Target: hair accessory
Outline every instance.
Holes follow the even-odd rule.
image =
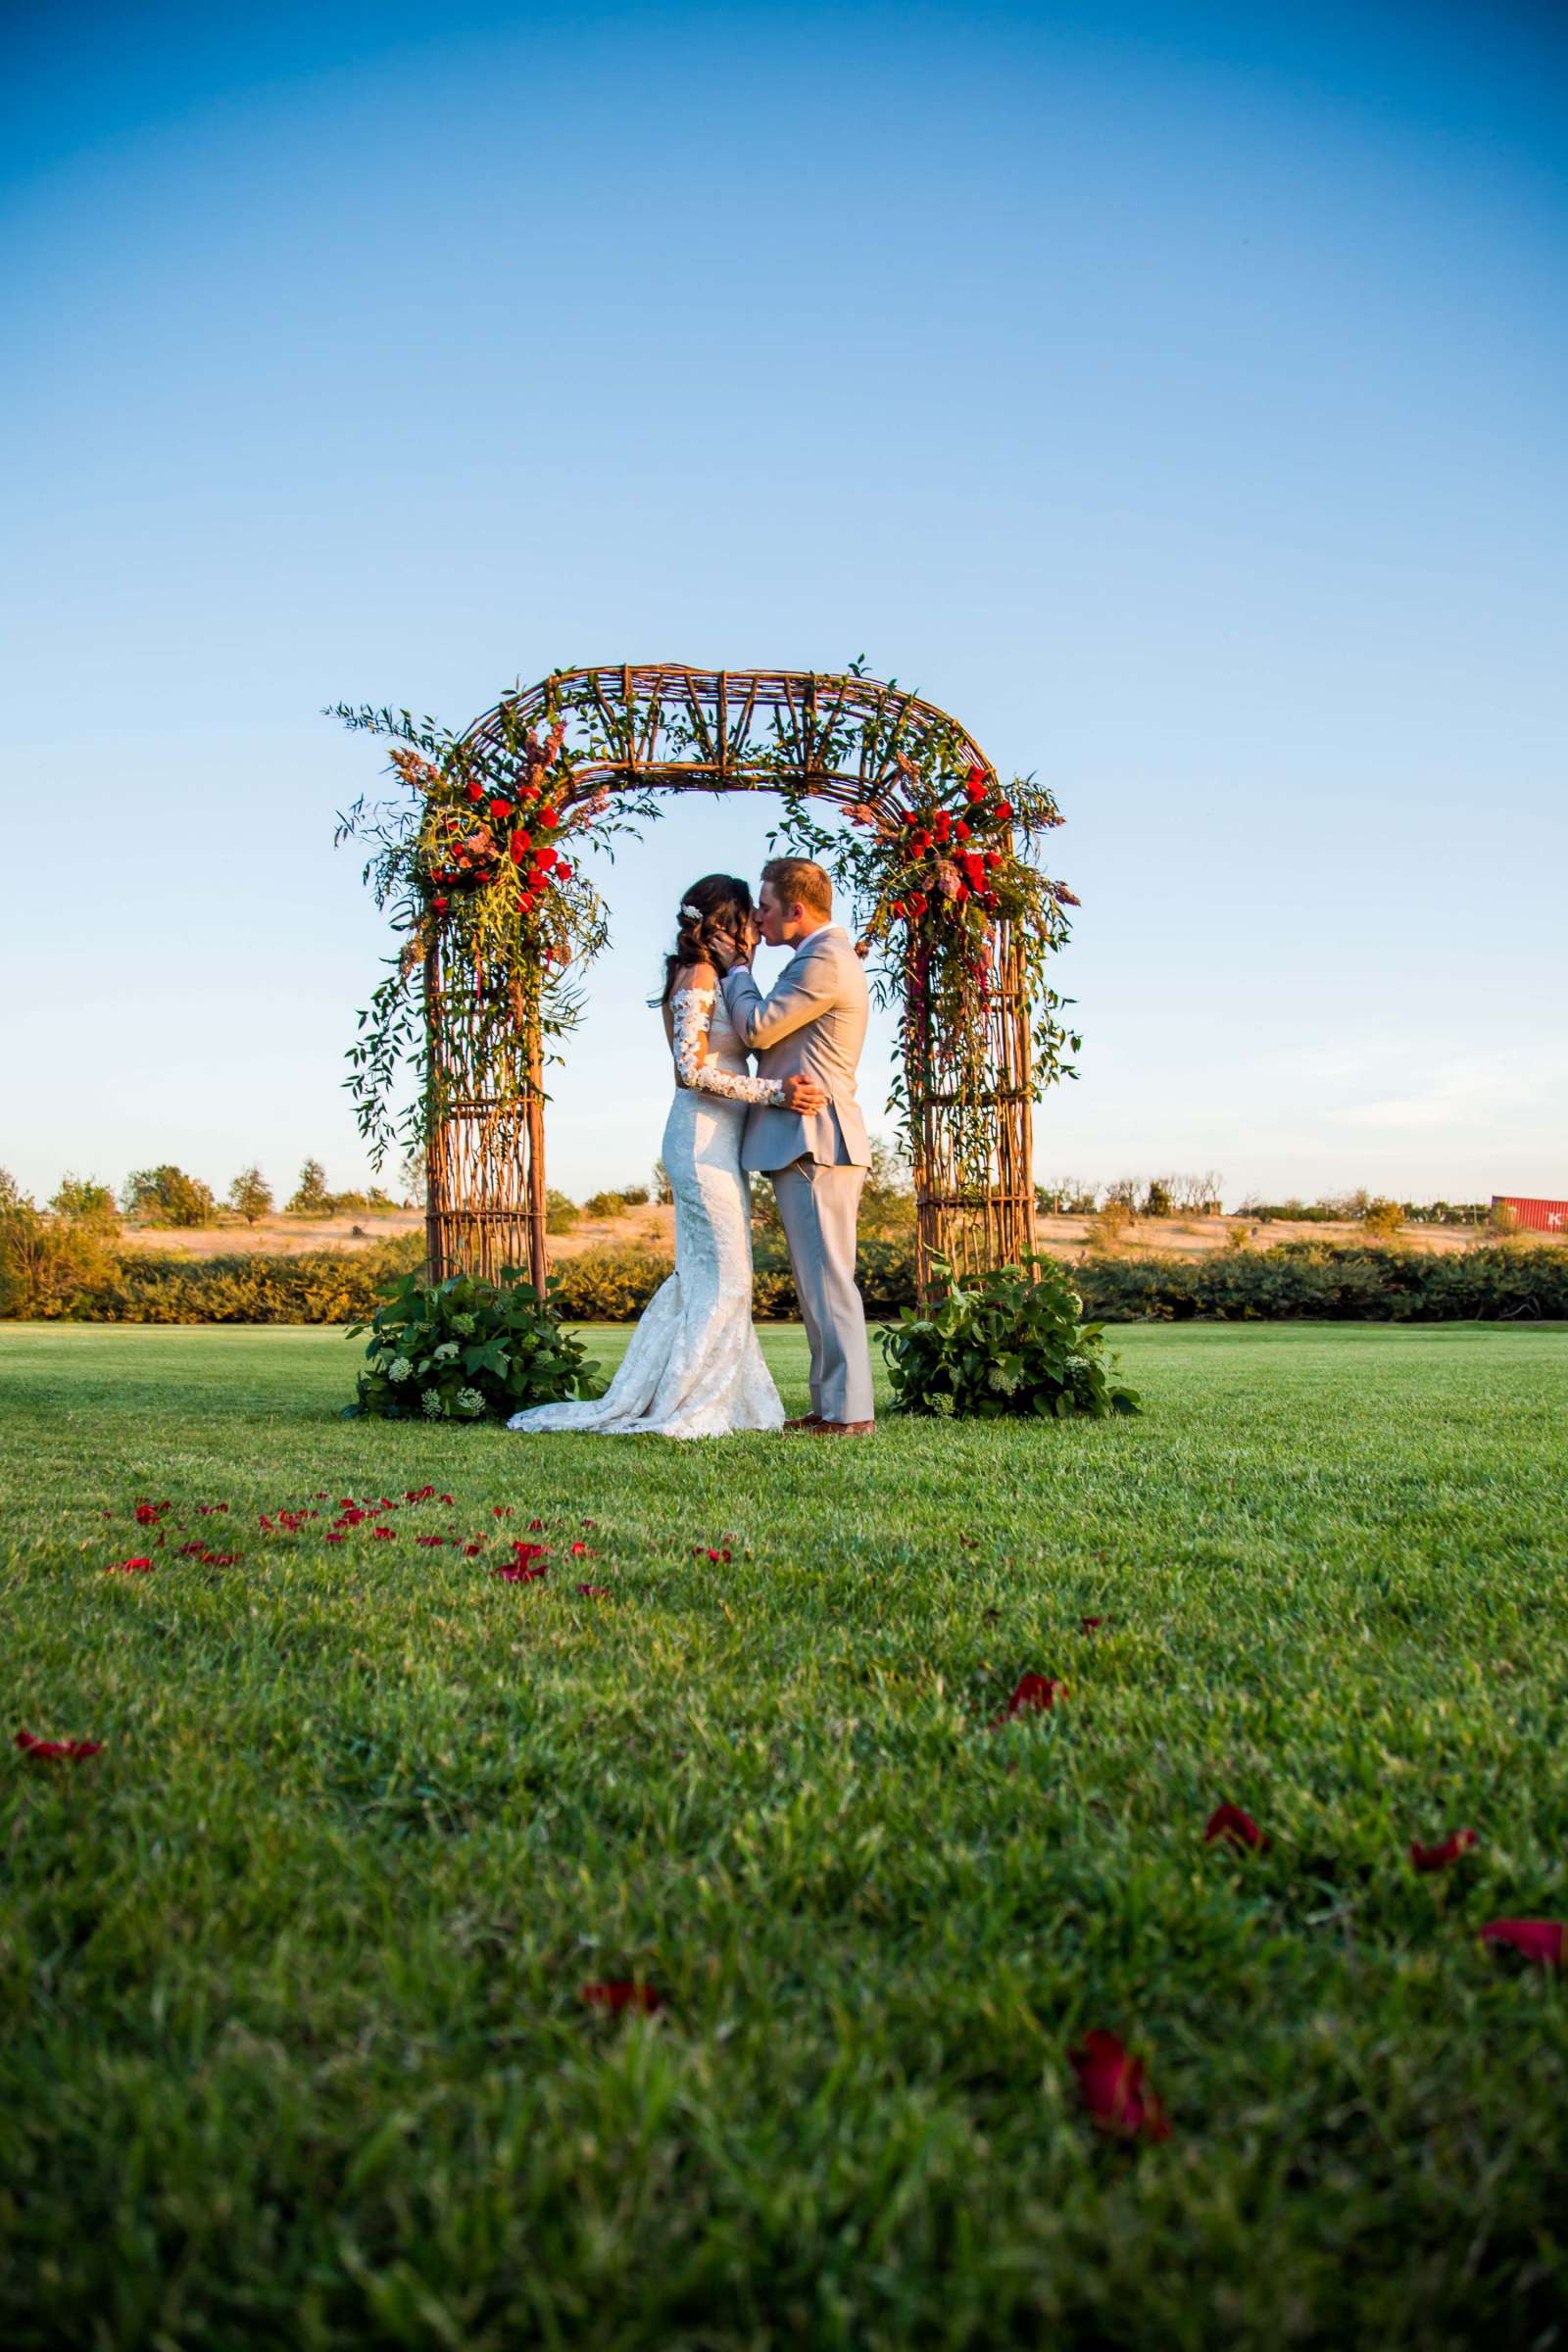
[[[698,907],[687,901],[681,905],[678,911],[681,918],[694,923],[700,923],[703,919],[701,911]]]

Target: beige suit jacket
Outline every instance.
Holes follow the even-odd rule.
[[[862,964],[842,927],[833,924],[804,943],[764,1000],[749,967],[737,964],[722,981],[728,1016],[743,1044],[758,1054],[759,1074],[776,1080],[803,1073],[820,1083],[830,1100],[822,1111],[809,1116],[760,1104],[749,1111],[742,1147],[742,1164],[749,1172],[777,1170],[806,1154],[826,1165],[870,1165],[869,1142],[856,1093],[856,1073],[868,1024],[868,992]]]

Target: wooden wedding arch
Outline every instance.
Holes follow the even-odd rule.
[[[549,728],[568,713],[587,743],[572,756],[569,784],[557,795],[564,824],[581,805],[624,793],[762,791],[819,799],[887,825],[906,822],[919,795],[920,751],[940,744],[944,765],[958,760],[996,784],[996,772],[975,740],[936,705],[877,679],[782,670],[713,670],[661,662],[566,669],[508,699],[472,723],[460,744],[482,760],[502,758],[525,728]],[[1012,1261],[1035,1242],[1035,1204],[1031,1166],[1031,1017],[1024,953],[1011,923],[990,926],[981,1067],[971,1047],[960,1073],[909,965],[892,976],[901,993],[906,1126],[913,1160],[918,1288],[927,1297],[935,1258],[966,1271]],[[504,1265],[525,1266],[542,1293],[547,1272],[544,1037],[538,1015],[518,1021],[498,1051],[494,1024],[482,1018],[483,980],[447,954],[438,930],[424,952],[428,1258],[433,1281],[462,1269],[494,1277]]]

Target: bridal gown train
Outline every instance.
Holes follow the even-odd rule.
[[[752,1261],[749,1186],[739,1160],[748,1104],[783,1101],[781,1085],[749,1075],[744,1050],[713,991],[682,990],[672,997],[673,1054],[678,1080],[661,1147],[675,1206],[675,1269],[650,1301],[604,1397],[533,1407],[510,1418],[512,1431],[652,1435],[688,1439],[750,1431],[778,1431],[784,1420],[783,1404],[763,1360],[752,1320]],[[699,1064],[698,1054],[706,1035],[709,1055]]]

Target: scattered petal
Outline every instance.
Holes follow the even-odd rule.
[[[469,1542],[463,1546],[465,1555],[468,1557],[477,1556],[483,1549],[482,1544],[478,1542]]]
[[[39,1739],[23,1728],[15,1736],[15,1745],[24,1753],[42,1760],[80,1760],[103,1752],[104,1743],[85,1740],[51,1740]]]
[[[585,2003],[613,2012],[636,2009],[651,2015],[662,2006],[661,1995],[651,1986],[640,1983],[616,1981],[607,1983],[586,1984],[581,1989],[580,1997]]]
[[[1003,1714],[993,1720],[989,1728],[993,1730],[1000,1728],[1008,1721],[1026,1713],[1051,1711],[1059,1696],[1065,1695],[1066,1685],[1035,1673],[1028,1673],[1021,1677]]]
[[[512,1515],[514,1506],[492,1506],[492,1516],[498,1518]]]
[[[541,1580],[548,1574],[544,1565],[529,1565],[519,1559],[512,1563],[499,1566],[493,1570],[493,1574],[504,1581],[514,1582],[529,1582]]]
[[[153,1563],[150,1557],[138,1556],[108,1564],[105,1573],[139,1573],[152,1571]],[[200,1551],[200,1544],[188,1544],[180,1548],[185,1552]]]
[[[137,1502],[134,1508],[134,1517],[139,1525],[148,1526],[154,1525],[171,1508],[168,1501],[155,1504],[144,1500]]]
[[[1225,1841],[1238,1850],[1265,1850],[1269,1844],[1269,1839],[1249,1815],[1237,1806],[1227,1802],[1217,1808],[1205,1826],[1204,1837],[1206,1842]]]
[[[1145,2085],[1145,2061],[1130,2056],[1116,2034],[1096,2028],[1087,2034],[1083,2043],[1068,2054],[1078,2078],[1080,2093],[1096,2128],[1121,2137],[1162,2140],[1170,2136],[1170,2126],[1161,2102]]]
[[[371,1530],[371,1537],[376,1540],[396,1540],[396,1531],[385,1527],[376,1527]]]
[[[425,1534],[417,1536],[416,1540],[418,1544],[429,1547],[440,1546],[444,1545],[446,1539],[438,1534]]]
[[[569,1547],[570,1555],[575,1557],[588,1556],[595,1556],[586,1543],[579,1540],[573,1542]]]
[[[1104,1625],[1104,1618],[1100,1615],[1093,1616],[1081,1616],[1080,1621],[1081,1631],[1087,1637],[1091,1637]]]
[[[1417,1871],[1426,1872],[1444,1869],[1456,1862],[1479,1843],[1478,1834],[1474,1830],[1464,1829],[1451,1834],[1440,1843],[1428,1844],[1413,1841],[1408,1848],[1411,1863]]]
[[[610,1589],[605,1587],[591,1584],[581,1584],[576,1588],[579,1595],[596,1599],[610,1596]]]
[[[1486,1925],[1481,1931],[1482,1942],[1510,1948],[1532,1964],[1548,1969],[1559,1969],[1563,1962],[1565,1928],[1562,1922],[1528,1920],[1500,1920]]]

